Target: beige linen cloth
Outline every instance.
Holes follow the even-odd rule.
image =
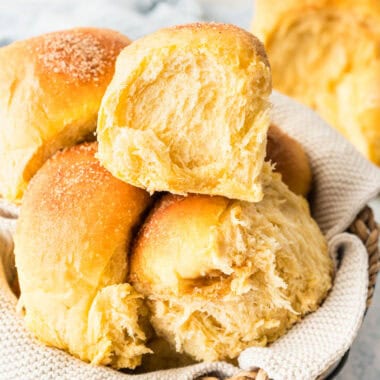
[[[358,238],[343,232],[366,203],[380,192],[380,170],[365,160],[353,147],[309,109],[275,92],[272,97],[272,121],[300,141],[306,149],[310,157],[314,176],[314,182],[311,206],[313,214],[329,241],[330,252],[334,257],[338,247],[344,254],[337,273],[333,289],[322,306],[294,327],[284,336],[269,347],[263,348],[249,348],[242,352],[239,358],[239,366],[244,369],[261,367],[275,380],[312,379],[324,372],[339,359],[350,346],[358,331],[364,314],[367,291],[367,253]],[[25,330],[21,316],[16,313],[16,299],[9,289],[5,277],[12,278],[12,233],[16,221],[17,209],[0,202],[0,250],[2,261],[0,277],[0,377],[8,379],[82,379],[101,380],[115,379],[190,380],[206,374],[215,374],[221,376],[232,376],[241,370],[227,363],[203,363],[183,368],[140,375],[125,374],[103,367],[95,367],[80,361],[61,351],[41,345]]]

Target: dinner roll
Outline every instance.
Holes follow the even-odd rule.
[[[292,138],[275,125],[271,125],[268,130],[267,143],[267,151],[266,160],[269,160],[275,164],[275,171],[281,174],[283,182],[288,186],[290,190],[299,195],[306,196],[309,192],[311,187],[312,173],[308,157],[301,144]]]
[[[79,28],[47,34],[11,44],[0,49],[0,194],[11,201],[20,200],[30,179],[48,158],[55,152],[64,147],[70,146],[88,137],[96,128],[97,115],[101,99],[114,73],[114,63],[121,49],[130,43],[128,38],[112,30],[89,28]]]
[[[141,295],[125,282],[128,270],[127,257],[132,233],[140,221],[142,214],[149,204],[149,197],[146,192],[118,180],[102,167],[94,156],[97,148],[96,143],[76,146],[58,153],[48,160],[32,179],[24,196],[15,237],[15,252],[21,291],[20,303],[25,308],[25,322],[30,331],[45,344],[63,349],[84,360],[97,364],[108,364],[116,368],[133,368],[141,363],[141,355],[150,351],[144,346],[145,332],[144,317],[147,313]]]
[[[319,114],[353,143],[365,155],[376,164],[380,166],[380,2],[376,0],[282,0],[257,0],[253,30],[264,43],[271,63],[274,87],[284,93],[296,98],[316,110]]]
[[[130,279],[137,290],[148,297],[152,324],[157,334],[165,338],[181,352],[189,354],[197,360],[213,361],[235,358],[245,348],[251,346],[263,346],[277,339],[306,314],[317,309],[331,287],[333,266],[328,253],[326,241],[318,227],[310,215],[307,203],[303,198],[291,192],[276,173],[271,174],[267,165],[265,169],[264,198],[260,203],[250,203],[217,196],[193,195],[186,197],[171,195],[164,196],[152,212],[141,229],[131,255]]]
[[[178,194],[185,194],[190,192],[219,195],[251,201],[262,200],[261,171],[265,155],[266,136],[269,125],[269,95],[271,91],[271,73],[265,52],[259,40],[249,33],[232,25],[204,23],[186,25],[163,29],[136,41],[121,52],[116,64],[115,75],[102,101],[98,121],[99,158],[103,165],[118,178],[149,191],[167,191]]]

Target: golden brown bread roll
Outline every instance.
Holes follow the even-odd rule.
[[[15,252],[21,291],[21,304],[25,309],[25,321],[27,326],[36,337],[48,345],[63,349],[84,360],[97,364],[108,364],[116,368],[124,367],[133,368],[141,363],[141,355],[150,351],[144,346],[145,336],[143,321],[147,311],[144,307],[142,297],[129,284],[125,283],[128,269],[127,258],[131,236],[150,200],[146,192],[118,180],[102,167],[94,156],[97,148],[96,143],[76,146],[58,153],[48,160],[32,179],[24,196],[15,237]]]
[[[265,52],[259,40],[249,33],[232,25],[206,23],[186,25],[163,29],[134,42],[123,51],[118,58],[114,77],[104,96],[99,113],[98,125],[99,157],[103,165],[118,178],[149,191],[168,191],[172,193],[185,194],[190,192],[219,195],[251,201],[260,201],[263,195],[260,176],[265,154],[266,136],[269,125],[269,97],[271,90],[271,73]]]
[[[64,147],[74,145],[96,129],[97,114],[102,96],[114,73],[114,65],[117,55],[129,42],[128,38],[112,30],[89,28],[78,28],[48,34],[11,44],[0,49],[0,194],[11,201],[20,200],[29,180],[48,158],[55,152]]]
[[[267,139],[267,151],[266,160],[269,160],[275,164],[275,171],[281,174],[283,182],[295,193],[306,197],[310,190],[311,186],[312,174],[309,160],[301,144],[282,131],[282,130],[273,124],[269,127]]]
[[[135,288],[147,297],[151,314],[151,322],[157,334],[165,338],[180,352],[186,353],[198,360],[212,361],[234,358],[246,347],[258,345],[263,346],[279,337],[304,315],[317,309],[331,287],[333,265],[328,253],[325,239],[311,216],[305,199],[292,193],[283,183],[278,173],[271,173],[269,164],[264,165],[264,199],[258,203],[249,203],[217,196],[193,195],[186,197],[167,195],[163,197],[153,210],[140,231],[131,255],[130,268],[130,278]]]
[[[376,0],[282,0],[257,0],[253,30],[264,43],[271,63],[274,87],[313,108],[326,120],[343,134],[365,155],[376,164],[380,166],[380,2]]]

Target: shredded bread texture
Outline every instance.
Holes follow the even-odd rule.
[[[245,348],[256,345],[263,346],[277,339],[306,314],[317,309],[331,288],[333,265],[328,253],[325,239],[310,215],[307,203],[303,198],[292,193],[282,182],[279,175],[270,173],[270,167],[265,166],[264,199],[258,203],[250,203],[218,197],[191,195],[186,198],[167,195],[152,213],[140,233],[132,254],[130,276],[136,289],[148,297],[152,324],[157,334],[163,337],[176,347],[177,351],[187,353],[197,360],[211,361],[233,359]]]
[[[119,55],[114,77],[104,96],[99,113],[98,124],[99,157],[103,165],[118,178],[149,191],[167,191],[177,194],[195,193],[223,195],[231,198],[258,201],[262,199],[261,170],[265,158],[266,136],[269,125],[269,97],[271,90],[271,77],[269,64],[261,44],[254,36],[234,26],[221,24],[191,24],[184,26],[164,29],[134,42]]]

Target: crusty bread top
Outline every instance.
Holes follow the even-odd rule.
[[[206,278],[214,273],[218,276],[223,274],[216,270],[216,263],[219,259],[223,260],[223,252],[218,252],[216,243],[218,231],[216,227],[220,224],[228,207],[232,201],[220,196],[192,195],[185,197],[168,194],[158,201],[143,225],[139,232],[132,250],[130,277],[132,281],[138,284],[138,288],[147,295],[154,289],[173,289],[180,288],[185,293],[187,284],[191,285],[191,279]],[[169,247],[166,242],[170,242]],[[208,246],[206,242],[211,242]]]
[[[16,42],[7,48],[26,50],[33,57],[35,57],[36,67],[35,73],[40,80],[50,82],[61,82],[61,84],[71,84],[76,87],[84,83],[94,82],[94,86],[100,86],[107,76],[112,76],[114,69],[114,62],[119,52],[129,41],[126,37],[112,30],[91,28],[78,28],[70,30],[50,33],[24,41]]]
[[[167,32],[170,36],[173,30],[177,30],[186,31],[190,34],[197,33],[202,33],[212,34],[216,38],[221,38],[225,39],[228,34],[231,38],[230,42],[234,40],[246,45],[244,46],[257,54],[258,54],[268,67],[270,64],[266,52],[262,43],[252,34],[232,24],[218,23],[214,22],[206,23],[197,22],[199,23],[195,23],[179,25],[161,30],[163,32]],[[225,43],[229,43],[227,39]]]
[[[47,161],[31,181],[22,204],[16,235],[16,253],[19,260],[29,264],[20,268],[21,292],[24,282],[42,281],[39,274],[44,270],[43,265],[37,271],[36,267],[31,268],[37,253],[42,255],[46,252],[51,252],[50,261],[58,263],[55,269],[63,275],[52,279],[52,287],[72,286],[71,281],[66,282],[65,272],[82,277],[86,272],[86,283],[92,283],[94,288],[125,281],[127,262],[124,256],[131,233],[131,229],[138,222],[140,214],[149,202],[149,197],[146,192],[125,183],[112,176],[96,159],[97,143],[85,143],[59,152]],[[109,275],[99,263],[103,262],[108,255],[112,256],[124,246],[124,253],[113,258],[120,261],[117,265],[111,264]],[[64,263],[69,252],[77,252],[69,266],[60,268],[59,262]]]
[[[13,43],[0,49],[0,194],[12,201],[20,200],[29,180],[48,157],[61,148],[73,145],[95,130],[97,114],[102,96],[114,73],[114,63],[121,49],[130,43],[128,38],[112,30],[92,28],[79,28],[55,32]]]

